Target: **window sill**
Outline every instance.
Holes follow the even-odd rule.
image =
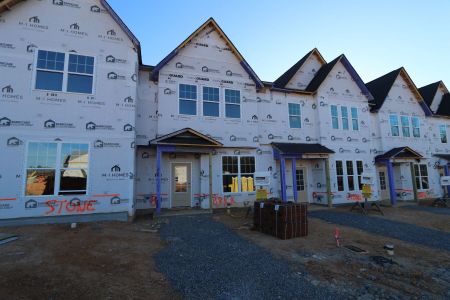
[[[71,95],[78,95],[91,96],[95,96],[95,93],[89,93],[91,94],[85,93],[70,92],[64,91],[58,91],[50,90],[36,89],[31,90],[34,92],[52,93],[59,93]]]

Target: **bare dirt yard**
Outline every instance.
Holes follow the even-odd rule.
[[[141,219],[134,223],[112,222],[86,223],[78,224],[77,228],[71,230],[69,225],[45,225],[1,228],[1,231],[19,235],[19,239],[0,246],[0,298],[5,299],[180,299],[181,297],[173,291],[163,275],[156,271],[152,255],[156,253],[164,246],[157,233],[152,232],[151,221]]]
[[[410,299],[450,299],[450,252],[445,250],[427,247],[393,238],[364,231],[354,227],[345,226],[312,217],[309,218],[309,233],[307,237],[288,240],[280,240],[276,238],[250,229],[252,222],[251,217],[246,220],[244,210],[232,210],[232,216],[227,215],[225,211],[215,214],[214,219],[223,223],[243,237],[268,250],[275,256],[289,261],[292,268],[306,275],[315,286],[331,287],[350,298],[371,299],[395,299],[399,298]],[[439,214],[403,207],[390,208],[383,208],[385,216],[372,212],[365,218],[379,218],[388,222],[393,220],[426,228],[436,230],[437,234],[446,235],[447,240],[442,239],[442,243],[447,243],[450,231],[450,214]],[[347,215],[350,207],[342,207],[324,210]],[[364,249],[368,253],[356,253],[341,246],[350,245]],[[390,257],[383,247],[387,244],[393,244],[396,253]],[[340,230],[340,243],[341,247],[337,247],[335,237],[336,228]],[[389,260],[383,263],[375,261],[374,256],[383,256]],[[310,211],[325,209],[309,206]],[[360,213],[352,212],[355,216]]]

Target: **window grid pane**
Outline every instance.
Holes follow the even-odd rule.
[[[357,130],[359,130],[358,119],[358,117],[357,108],[353,107],[351,108],[352,122],[352,129],[356,131]]]
[[[48,51],[43,50],[39,50],[38,53],[37,67],[40,69],[44,69],[58,71],[62,71],[64,70],[64,66],[65,54],[63,53]]]
[[[348,130],[349,129],[348,116],[348,112],[347,107],[343,106],[341,108],[342,123],[342,127],[344,130]]]
[[[180,93],[179,106],[179,113],[181,114],[192,115],[196,115],[197,113],[197,102],[196,104],[197,96],[197,86],[193,85],[180,84],[180,88],[179,95]]]
[[[69,54],[69,69],[68,67],[69,72],[83,73],[92,75],[93,73],[94,63],[94,59],[95,58],[86,56],[73,54]]]

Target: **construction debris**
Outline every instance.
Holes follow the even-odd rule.
[[[14,241],[18,239],[17,235],[9,234],[0,233],[0,245],[8,243]]]

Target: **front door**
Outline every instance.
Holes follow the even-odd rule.
[[[171,190],[172,198],[172,207],[191,207],[191,164],[187,163],[172,163],[172,183],[171,187],[172,191]]]
[[[380,196],[381,200],[389,200],[390,198],[389,187],[389,183],[387,171],[387,168],[379,168],[378,173],[378,179],[380,192]]]
[[[306,172],[306,168],[297,168],[296,173],[297,188],[298,198],[298,202],[308,202],[307,184],[305,183],[307,182],[306,178],[307,174]]]

